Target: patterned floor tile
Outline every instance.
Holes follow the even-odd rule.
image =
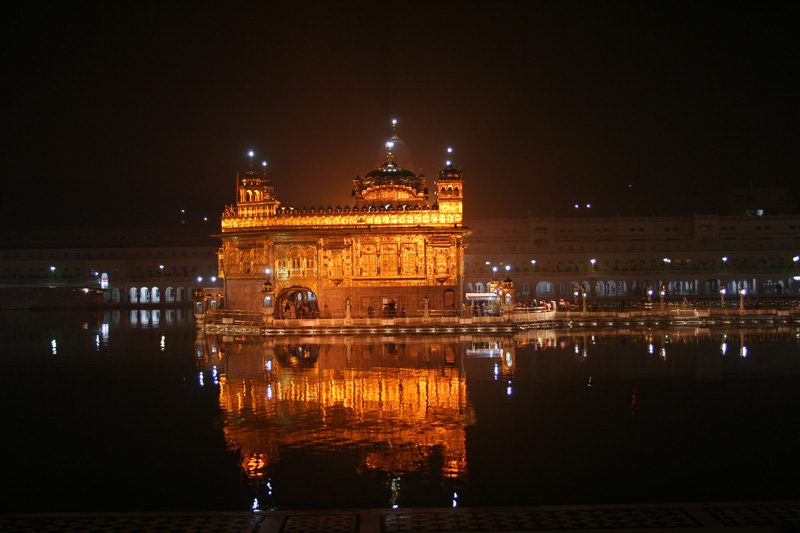
[[[670,528],[697,527],[701,525],[684,510],[679,508],[635,508],[631,509],[561,510],[550,511],[452,512],[388,513],[383,516],[383,530],[388,533],[414,532],[418,531],[441,532],[518,531],[547,529],[556,530],[583,529]]]
[[[711,514],[724,525],[729,527],[742,526],[750,526],[795,527],[800,529],[800,507],[793,505],[766,505],[764,506],[720,506],[706,507],[705,510]]]
[[[313,515],[287,515],[284,520],[280,530],[281,533],[317,533],[321,532],[332,533],[351,533],[359,531],[359,514],[315,514]]]
[[[67,533],[73,532],[92,533],[161,532],[165,533],[180,532],[195,532],[199,533],[230,532],[253,533],[257,532],[264,517],[249,514],[197,515],[190,516],[168,515],[146,515],[83,516],[79,515],[65,516],[4,517],[0,517],[0,531],[18,533],[48,533],[52,532]]]

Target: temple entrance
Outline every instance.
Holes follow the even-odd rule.
[[[281,292],[277,297],[275,303],[275,317],[280,319],[291,318],[318,318],[320,313],[316,296],[314,292],[304,287],[291,287]]]

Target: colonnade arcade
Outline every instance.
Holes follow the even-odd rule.
[[[587,280],[579,278],[554,282],[546,280],[517,282],[518,295],[523,298],[571,297],[576,286],[592,297],[645,297],[649,287],[657,294],[663,285],[667,297],[686,296],[704,296],[717,297],[724,286],[730,295],[744,289],[748,295],[775,295],[794,294],[800,292],[800,282],[791,279],[771,278],[764,279],[731,277],[700,280],[696,279],[664,279],[658,278],[638,280]],[[465,287],[466,293],[482,293],[487,291],[487,284],[480,282],[466,282]]]
[[[128,288],[125,294],[126,299],[122,302],[119,288],[114,288],[109,291],[109,301],[113,303],[147,304],[168,303],[179,303],[186,302],[191,300],[191,292],[190,287],[179,286],[175,287],[171,286],[164,287],[154,286],[134,286]]]

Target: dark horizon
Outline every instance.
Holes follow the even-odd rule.
[[[271,2],[255,6],[215,7],[211,4],[181,3],[89,7],[57,6],[35,11],[19,4],[4,23],[9,70],[4,114],[8,140],[4,145],[7,180],[2,222],[8,228],[178,223],[184,208],[187,223],[218,222],[225,205],[235,203],[236,173],[247,169],[251,149],[257,164],[266,159],[281,204],[296,207],[351,205],[352,178],[377,166],[394,117],[417,172],[421,169],[431,186],[450,146],[455,150],[451,160],[465,172],[465,218],[585,215],[571,206],[591,203],[593,216],[676,215],[726,213],[729,190],[753,186],[789,189],[798,204],[800,176],[796,66],[798,6],[647,4],[576,2],[437,4],[391,6],[307,4],[302,6]]]

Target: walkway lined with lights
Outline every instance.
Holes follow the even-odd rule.
[[[320,532],[369,533],[433,532],[444,533],[467,532],[603,530],[653,531],[696,530],[727,531],[734,527],[738,531],[787,531],[800,529],[800,501],[785,502],[661,504],[657,505],[572,506],[454,509],[441,509],[296,511],[209,513],[130,513],[0,515],[0,530],[11,532],[66,532],[91,531],[114,532],[130,531],[166,533],[184,531],[207,532],[235,531],[245,533],[316,533]]]

